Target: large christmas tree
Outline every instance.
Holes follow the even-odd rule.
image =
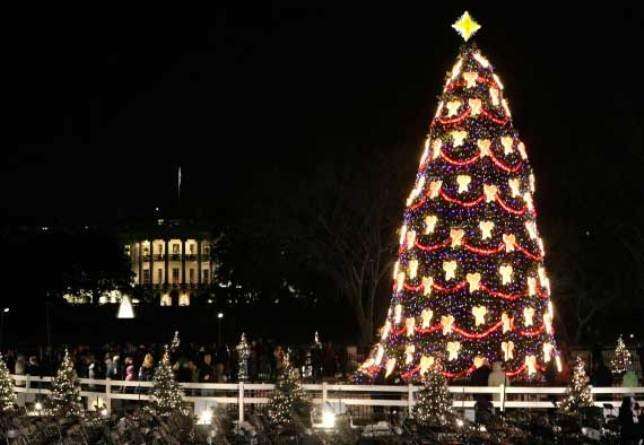
[[[400,230],[400,251],[393,273],[394,283],[390,306],[380,340],[374,347],[369,358],[360,369],[361,374],[372,378],[382,373],[387,377],[399,376],[406,380],[416,380],[428,372],[435,357],[446,356],[443,374],[448,377],[464,376],[474,371],[487,358],[489,362],[501,361],[508,376],[534,376],[553,359],[558,360],[553,333],[553,308],[550,302],[550,287],[544,266],[544,246],[537,229],[533,195],[535,183],[526,148],[514,128],[503,85],[490,63],[474,44],[466,41],[480,26],[466,13],[453,25],[466,40],[454,65],[447,77],[436,113],[430,125],[414,186],[407,200],[403,224]]]

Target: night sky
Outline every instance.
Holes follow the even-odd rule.
[[[409,152],[409,162],[415,164],[446,73],[453,63],[462,40],[450,27],[465,6],[436,7],[436,2],[427,2],[425,8],[380,9],[370,5],[352,9],[266,7],[253,9],[225,9],[155,17],[125,13],[118,19],[99,19],[100,15],[14,18],[11,42],[5,41],[4,71],[9,73],[3,100],[6,111],[2,173],[3,207],[12,223],[105,223],[150,215],[155,206],[169,207],[175,194],[176,167],[183,166],[186,207],[197,209],[213,220],[232,216],[256,185],[256,177],[298,173],[325,156],[348,146],[397,144]],[[576,176],[588,194],[579,198],[591,200],[599,171],[578,165],[579,158],[594,158],[611,169],[643,161],[620,147],[641,135],[643,8],[584,5],[582,10],[560,10],[538,1],[531,10],[522,1],[507,9],[478,2],[467,9],[484,26],[475,39],[504,82],[516,126],[528,149],[538,182],[536,197],[543,216],[565,206],[556,192]]]

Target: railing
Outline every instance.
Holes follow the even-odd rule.
[[[373,411],[387,407],[411,410],[415,403],[415,394],[421,387],[412,385],[403,386],[383,385],[350,385],[322,383],[320,384],[302,384],[304,391],[309,394],[314,404],[338,406],[343,405],[347,408],[361,408]],[[473,396],[477,394],[491,394],[493,406],[503,411],[507,409],[548,409],[555,408],[556,404],[567,391],[566,387],[519,387],[499,385],[491,387],[450,386],[449,390],[453,397],[453,405],[454,409],[471,410],[476,403]],[[274,384],[240,383],[180,383],[185,392],[184,401],[193,403],[196,415],[210,404],[237,405],[238,417],[240,421],[244,420],[245,408],[268,403],[270,394],[274,388]],[[81,396],[87,399],[87,407],[99,405],[110,413],[114,400],[149,401],[148,393],[153,382],[125,381],[81,378]],[[595,400],[594,404],[615,415],[623,396],[629,394],[640,396],[639,405],[644,404],[644,387],[592,387],[593,396],[604,396],[607,400]],[[49,387],[52,377],[34,377],[26,375],[11,375],[15,382],[14,391],[19,394],[45,395],[50,393]]]

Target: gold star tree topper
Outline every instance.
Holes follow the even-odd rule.
[[[461,36],[466,42],[481,28],[481,25],[474,20],[470,15],[468,11],[465,11],[462,15],[452,26]]]

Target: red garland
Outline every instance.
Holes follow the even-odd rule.
[[[480,333],[466,331],[463,329],[455,326],[453,329],[456,332],[469,339],[482,339],[488,336],[495,331],[501,327],[503,322],[499,320],[499,322],[488,329]]]
[[[496,166],[505,171],[509,173],[514,173],[521,169],[522,164],[520,163],[514,166],[508,166],[510,165],[504,163],[497,158],[492,151],[491,149],[490,152],[490,157]]]
[[[476,155],[469,159],[460,161],[458,160],[453,159],[449,157],[442,151],[441,150],[441,155],[444,160],[453,165],[460,166],[466,166],[471,164],[475,162],[480,159],[480,153]]]
[[[464,241],[462,244],[465,249],[469,251],[477,254],[486,256],[499,253],[504,250],[504,244],[502,243],[496,248],[491,249],[487,249],[474,246],[470,245]]]
[[[503,201],[501,197],[497,194],[495,198],[497,202],[503,209],[512,214],[520,216],[524,215],[526,213],[527,207],[525,206],[521,209],[520,210],[512,208]]]
[[[482,195],[478,198],[472,201],[465,202],[449,196],[441,188],[440,193],[441,197],[447,201],[453,203],[457,204],[463,207],[468,207],[466,208],[472,207],[478,204],[482,201],[484,200],[484,196]]]

